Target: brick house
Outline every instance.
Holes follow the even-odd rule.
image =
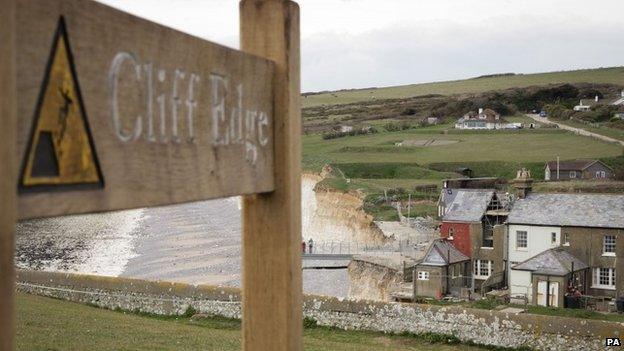
[[[618,258],[624,257],[624,195],[586,194],[529,194],[524,198],[516,201],[508,217],[508,240],[507,249],[509,286],[511,295],[525,294],[533,303],[537,303],[535,283],[530,274],[521,269],[526,263],[543,252],[560,247],[576,260],[588,267],[582,278],[575,278],[579,283],[578,288],[584,295],[601,296],[614,298],[624,293],[624,279],[617,279],[616,271],[624,272],[624,261]],[[548,294],[554,293],[561,294],[565,292],[565,287],[561,286],[555,291],[548,291]],[[546,275],[543,279],[551,279]]]
[[[501,199],[494,189],[443,189],[439,203],[439,210],[442,222],[440,229],[440,235],[447,240],[462,253],[471,259],[472,272],[475,279],[475,287],[481,288],[484,282],[494,274],[501,277],[498,281],[493,283],[502,282],[504,275],[504,228],[500,225],[505,222],[508,211],[506,201]]]
[[[571,161],[550,161],[545,166],[545,173],[544,180],[549,181],[584,179],[611,179],[613,176],[613,169],[599,160],[575,160]]]

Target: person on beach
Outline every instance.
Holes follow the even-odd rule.
[[[308,242],[308,249],[310,254],[313,253],[313,243],[314,243],[312,238],[310,238]]]

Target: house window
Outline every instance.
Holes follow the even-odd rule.
[[[608,256],[615,256],[616,248],[616,237],[613,235],[604,235],[603,240],[603,255]]]
[[[564,236],[563,245],[568,246],[570,245],[570,237],[569,233],[564,233],[563,236]]]
[[[606,172],[604,171],[596,171],[596,178],[606,178]]]
[[[569,174],[569,178],[573,179],[576,178],[576,171],[570,171]]]
[[[418,271],[418,280],[429,280],[429,272],[427,271]]]
[[[519,249],[526,249],[528,244],[528,235],[527,231],[516,231],[516,248]]]
[[[481,277],[486,278],[490,276],[492,271],[493,262],[488,260],[475,260],[474,263],[474,275],[478,277]]]
[[[451,239],[453,239],[454,233],[454,228],[449,228],[448,234],[448,238]]]
[[[556,232],[551,232],[551,245],[556,245],[557,240],[557,236]]]
[[[615,273],[616,275],[615,269],[611,268],[595,268],[593,276],[593,285],[592,287],[596,288],[611,289],[615,289]]]

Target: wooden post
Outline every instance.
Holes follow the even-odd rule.
[[[246,196],[243,201],[243,349],[247,351],[302,351],[302,283],[301,260],[301,147],[299,8],[296,3],[286,0],[242,0],[240,4],[241,34],[241,50],[275,61],[274,90],[274,138],[275,192]]]
[[[15,31],[16,0],[0,0],[0,24],[0,82],[0,351],[7,351],[12,350],[14,329],[13,314],[14,270],[13,266],[14,252],[14,240],[13,235],[15,220],[15,198],[16,194],[15,167],[14,159],[16,140],[16,88]]]

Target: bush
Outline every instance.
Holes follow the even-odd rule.
[[[303,327],[306,329],[310,329],[318,327],[318,323],[314,318],[308,317],[304,317],[303,322]]]
[[[377,129],[373,127],[367,127],[359,129],[354,128],[353,130],[347,132],[333,131],[326,132],[322,134],[322,139],[327,140],[344,137],[349,136],[363,135],[370,134],[374,134],[379,133]]]
[[[183,315],[185,317],[189,318],[197,314],[197,310],[190,305],[189,305],[185,311]]]
[[[401,115],[408,116],[408,115],[412,115],[416,114],[416,110],[412,108],[405,108],[401,113]]]
[[[560,104],[551,104],[543,106],[543,110],[548,114],[549,118],[554,119],[563,120],[567,120],[571,118],[571,117],[575,115],[576,111],[570,110],[565,106]]]
[[[392,132],[405,130],[409,129],[413,127],[410,123],[406,121],[401,121],[403,122],[389,122],[384,125],[384,129],[389,132]]]

